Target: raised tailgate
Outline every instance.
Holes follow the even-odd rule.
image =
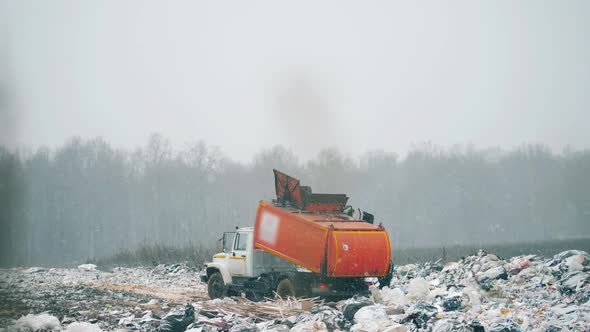
[[[331,238],[328,271],[329,275],[335,277],[372,277],[385,276],[388,272],[390,261],[390,247],[388,235],[385,231],[332,231]]]

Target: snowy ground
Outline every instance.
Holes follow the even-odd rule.
[[[357,298],[335,303],[284,300],[254,303],[241,299],[207,300],[206,286],[199,281],[198,272],[183,265],[161,265],[154,268],[116,268],[111,271],[99,271],[90,266],[82,266],[77,269],[49,269],[37,268],[0,270],[0,331],[60,330],[93,332],[115,330],[168,331],[315,331],[340,330],[363,331],[507,331],[590,331],[590,255],[581,251],[568,251],[547,259],[530,255],[504,260],[484,252],[444,265],[433,263],[399,266],[390,286],[381,290],[373,289],[371,298]]]

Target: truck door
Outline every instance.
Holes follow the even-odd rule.
[[[238,232],[235,237],[233,249],[230,256],[229,267],[231,275],[242,276],[246,276],[247,272],[246,266],[248,257],[247,256],[250,233],[242,232]]]

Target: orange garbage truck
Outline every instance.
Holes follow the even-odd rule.
[[[277,198],[271,202],[260,201],[253,227],[241,227],[232,232],[225,232],[223,238],[223,252],[214,255],[212,261],[206,264],[206,272],[200,278],[207,283],[210,298],[244,295],[252,300],[277,296],[283,297],[296,296],[306,297],[317,296],[340,298],[368,292],[369,280],[378,280],[381,288],[391,281],[393,269],[389,237],[383,226],[374,224],[374,215],[359,210],[357,219],[353,208],[346,205],[348,198],[345,194],[322,194],[312,193],[311,188],[302,186],[298,180],[274,169]]]

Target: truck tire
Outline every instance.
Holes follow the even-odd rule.
[[[393,263],[394,262],[390,261],[389,269],[387,275],[383,277],[378,278],[379,284],[379,289],[381,289],[385,287],[385,286],[389,287],[391,282],[393,278],[393,274],[394,270]]]
[[[226,293],[226,289],[225,284],[223,280],[223,278],[220,272],[215,272],[209,277],[208,284],[208,294],[210,298],[211,299],[222,298],[224,297]]]
[[[281,280],[277,286],[276,293],[279,297],[284,298],[291,297],[295,297],[296,293],[295,288],[292,282],[287,278]]]

